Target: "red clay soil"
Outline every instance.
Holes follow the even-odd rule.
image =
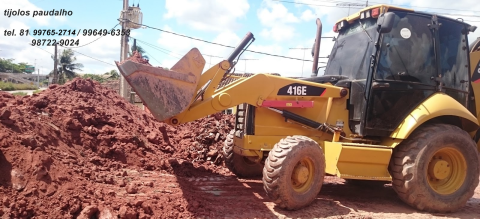
[[[75,80],[63,86],[54,86],[33,96],[19,97],[0,91],[0,218],[215,218],[401,218],[440,217],[477,218],[480,214],[480,186],[465,207],[452,214],[431,214],[417,211],[402,202],[389,185],[360,186],[347,183],[335,177],[326,177],[320,193],[315,201],[309,206],[297,211],[287,211],[279,208],[265,196],[261,179],[238,179],[225,168],[220,150],[227,133],[233,127],[234,117],[219,114],[177,127],[172,127],[156,121],[153,117],[119,97],[116,92],[89,80]]]
[[[141,53],[137,52],[139,51],[134,51],[132,55],[133,56],[128,57],[125,61],[118,63],[121,64],[128,60],[139,63],[147,65],[152,66],[147,59],[144,59],[141,54]]]
[[[211,174],[232,175],[224,166],[221,151],[222,144],[228,132],[234,125],[234,117],[217,114],[176,128],[157,121],[149,114],[119,97],[115,91],[106,88],[91,80],[76,79],[62,86],[53,85],[41,93],[23,97],[15,96],[5,92],[0,93],[0,216],[10,218],[55,218],[68,217],[89,218],[93,217],[110,218],[148,218],[152,217],[169,218],[208,216],[209,209],[214,207],[187,203],[199,203],[203,197],[196,197],[197,193],[188,193],[188,189],[181,190],[170,188],[169,192],[161,192],[150,197],[137,196],[147,191],[156,191],[158,181],[136,181],[134,177],[128,177],[131,171],[153,171],[159,174],[175,175],[179,177],[201,177]],[[162,179],[162,186],[169,182]]]

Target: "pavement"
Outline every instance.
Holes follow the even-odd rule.
[[[10,93],[23,92],[28,94],[26,95],[32,95],[35,90],[16,90],[12,91],[4,91]],[[45,88],[41,88],[38,90],[45,90],[49,88],[46,87]]]

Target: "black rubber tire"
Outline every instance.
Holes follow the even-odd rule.
[[[402,201],[417,209],[430,212],[440,212],[442,213],[453,212],[464,206],[469,199],[473,196],[475,188],[479,185],[479,159],[476,144],[466,132],[456,126],[444,124],[433,124],[420,127],[411,134],[408,138],[394,149],[392,158],[390,162],[389,170],[393,178],[392,186]],[[458,190],[448,195],[444,195],[437,192],[430,187],[427,177],[427,170],[431,158],[438,150],[448,147],[456,149],[466,161],[466,177],[463,183]]]
[[[227,136],[223,147],[223,151],[225,159],[225,164],[230,171],[239,177],[244,178],[249,178],[258,177],[262,175],[263,164],[259,163],[253,162],[242,156],[234,153],[234,139],[233,141],[234,135],[234,130],[231,131]]]
[[[264,188],[268,196],[275,204],[281,208],[289,210],[296,210],[310,205],[317,196],[321,189],[324,180],[325,172],[325,157],[322,148],[313,140],[307,137],[301,136],[288,136],[275,145],[273,149],[269,152],[269,156],[266,160],[263,171],[263,180]],[[291,177],[295,166],[301,158],[307,158],[312,161],[314,168],[313,180],[307,191],[303,193],[296,192],[293,188],[291,181]]]

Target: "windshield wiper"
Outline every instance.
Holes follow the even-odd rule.
[[[372,38],[370,36],[366,30],[363,26],[363,25],[359,19],[360,28],[361,27],[363,31],[366,35],[367,35],[370,40],[370,42],[373,42]]]

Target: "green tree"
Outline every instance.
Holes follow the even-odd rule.
[[[62,51],[61,51],[57,61],[58,63],[57,71],[58,73],[58,82],[59,84],[63,84],[68,80],[70,80],[78,76],[76,72],[74,71],[82,71],[83,66],[84,65],[80,63],[76,63],[76,58],[72,49],[66,49]],[[53,71],[49,74],[53,76]],[[52,56],[52,59],[54,59],[54,56]]]
[[[0,72],[10,72],[13,70],[12,74],[13,73],[21,73],[25,69],[24,67],[22,71],[21,65],[13,63],[13,60],[15,59],[2,59],[4,58],[0,59]]]
[[[86,74],[82,75],[82,78],[85,79],[91,79],[100,83],[106,82],[105,81],[105,77],[104,79],[101,75],[97,74]]]
[[[26,66],[29,64],[27,63],[22,62],[17,64],[19,72],[25,72]]]
[[[121,76],[119,74],[116,70],[112,70],[103,74],[109,76],[109,79],[117,79]]]
[[[145,55],[143,55],[144,54],[147,52],[140,46],[136,45],[134,48],[132,45],[131,50],[131,52],[129,52],[129,57],[131,57],[132,56],[134,51],[138,51],[141,55],[142,53],[142,57],[142,58],[147,59],[149,59],[149,57]]]
[[[0,72],[4,72],[20,73],[25,72],[26,66],[29,64],[24,62],[16,63],[18,64],[13,63],[14,59],[2,59],[4,58],[0,59]],[[12,71],[13,69],[13,72]]]

